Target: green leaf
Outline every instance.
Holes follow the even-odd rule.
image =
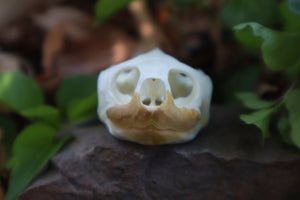
[[[101,23],[108,18],[120,10],[126,7],[132,0],[113,0],[115,1],[107,0],[98,0],[95,6],[95,14],[96,22],[97,24]]]
[[[299,105],[300,99],[300,89],[294,89],[289,92],[288,93],[285,98],[285,103],[286,107],[289,112],[290,132],[290,136],[293,143],[299,148],[300,148],[300,103]]]
[[[300,15],[300,1],[298,0],[288,0],[288,5],[291,11],[292,10],[295,14]]]
[[[299,31],[300,29],[300,15],[298,15],[291,11],[288,7],[287,1],[283,1],[280,5],[280,13],[283,19],[283,24],[284,30],[291,31]]]
[[[239,117],[247,124],[252,124],[257,126],[262,132],[262,136],[263,142],[270,136],[269,129],[270,123],[272,116],[276,111],[274,108],[267,108],[269,109],[264,109],[248,114],[244,114]]]
[[[67,114],[69,119],[74,122],[78,122],[83,121],[90,118],[97,117],[97,92],[86,98],[75,100],[71,102],[68,108]]]
[[[14,71],[11,71],[0,74],[0,103],[6,107],[17,112],[22,111],[20,110],[31,108],[43,104],[44,100],[42,91],[35,81],[20,72]]]
[[[280,71],[284,70],[289,74],[291,78],[295,78],[300,70],[300,58],[299,54],[300,50],[300,33],[295,32],[279,32],[271,30],[257,23],[244,23],[234,27],[236,36],[242,43],[249,44],[250,41],[256,41],[256,45],[260,45],[264,61],[267,67],[271,70],[276,71]]]
[[[23,110],[22,110],[20,114],[24,117],[29,119],[30,120],[35,121],[40,120],[48,123],[52,125],[56,126],[60,123],[61,119],[59,111],[55,108],[51,106],[45,105],[41,105],[36,107],[35,107]]]
[[[62,146],[66,141],[70,139],[69,137],[62,139],[58,141],[54,140],[57,130],[50,126],[46,124],[42,123],[36,123],[29,126],[22,131],[18,136],[15,141],[13,148],[13,156],[9,162],[8,166],[11,167],[11,174],[9,183],[9,187],[6,195],[5,200],[15,200],[20,193],[21,193],[48,161]]]
[[[245,106],[252,109],[258,109],[267,108],[272,106],[275,105],[275,102],[265,101],[259,98],[260,97],[256,94],[251,92],[241,92],[236,94],[237,98],[242,101]]]
[[[4,145],[6,156],[6,158],[10,158],[12,145],[18,133],[17,124],[16,122],[11,116],[2,114],[1,116],[0,114],[0,128],[2,131],[2,144]]]
[[[220,15],[221,15],[221,19],[226,26],[231,28],[232,27],[238,24],[245,22],[253,21],[266,25],[273,25],[277,23],[278,21],[278,9],[277,2],[273,0],[238,0],[240,1],[234,0],[228,0],[224,5],[221,10]]]
[[[60,86],[56,95],[56,102],[59,107],[63,112],[67,112],[69,105],[73,100],[86,98],[93,94],[97,91],[97,77],[96,73],[91,75],[78,75],[65,79]]]
[[[290,135],[291,129],[289,121],[290,120],[286,117],[282,117],[278,119],[277,127],[282,138],[285,142],[289,144],[293,144],[292,140]]]

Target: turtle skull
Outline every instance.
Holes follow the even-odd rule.
[[[188,141],[194,138],[197,134],[208,122],[211,96],[212,92],[212,83],[209,77],[200,70],[194,69],[187,65],[182,63],[158,49],[155,49],[147,53],[138,56],[132,59],[111,67],[101,72],[98,79],[98,114],[100,118],[107,126],[111,134],[118,138],[136,142],[141,144],[154,145],[172,143],[179,143]]]

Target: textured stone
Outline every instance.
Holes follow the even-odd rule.
[[[77,138],[52,159],[50,169],[40,176],[25,192],[20,195],[19,200],[98,200],[113,199],[138,200],[142,199],[149,200],[165,199],[176,200],[233,200],[237,199],[248,200],[270,199],[274,200],[289,199],[300,199],[300,157],[297,150],[287,146],[281,142],[277,136],[273,137],[267,141],[263,148],[260,144],[260,132],[254,127],[245,125],[238,118],[239,109],[214,106],[212,110],[212,117],[208,127],[203,130],[194,141],[185,144],[157,146],[144,146],[116,139],[111,136],[103,125],[98,124],[74,127],[70,132]]]

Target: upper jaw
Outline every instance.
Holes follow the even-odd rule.
[[[148,106],[142,103],[139,93],[135,93],[129,103],[124,105],[116,105],[109,108],[106,112],[109,121],[112,126],[119,130],[117,134],[121,137],[144,144],[154,144],[167,143],[183,139],[194,132],[200,119],[200,113],[193,109],[179,108],[174,104],[173,98],[169,91],[166,91],[165,99],[161,104]]]

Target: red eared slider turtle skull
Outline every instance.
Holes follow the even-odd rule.
[[[210,105],[212,90],[212,83],[209,77],[200,70],[194,69],[157,49],[155,49],[147,53],[138,56],[132,59],[111,67],[101,72],[98,79],[98,114],[100,118],[107,126],[111,134],[118,138],[136,142],[141,144],[154,145],[172,143],[179,143],[188,141],[194,138],[197,134],[208,122]]]

